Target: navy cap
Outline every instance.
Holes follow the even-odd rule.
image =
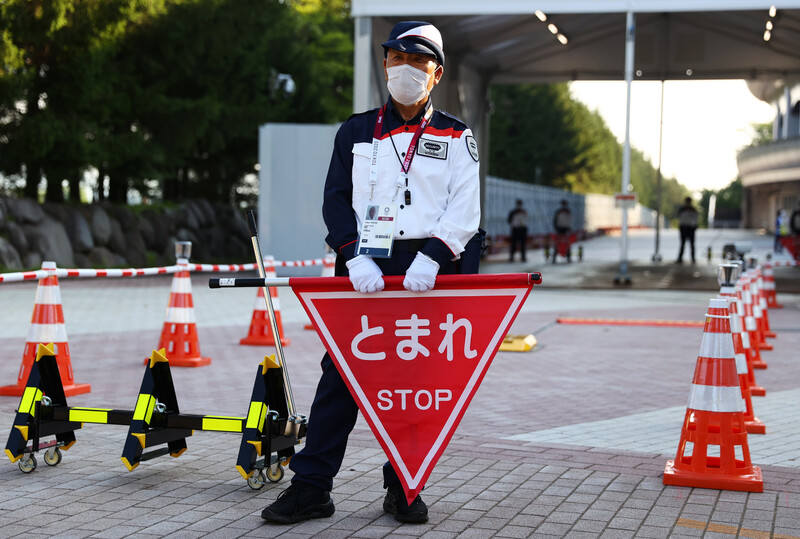
[[[416,53],[429,54],[435,56],[438,63],[444,65],[443,43],[441,34],[437,28],[430,23],[419,21],[404,21],[396,24],[389,35],[389,40],[383,43],[384,50],[392,49],[407,53]]]

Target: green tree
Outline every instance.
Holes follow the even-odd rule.
[[[124,181],[129,182],[143,175],[161,180],[161,195],[168,200],[195,197],[228,198],[236,185],[247,173],[253,173],[257,158],[258,127],[266,122],[332,122],[347,118],[352,91],[352,41],[349,23],[335,24],[335,2],[296,9],[294,4],[271,0],[186,0],[173,4],[166,14],[131,32],[119,53],[119,62],[127,68],[136,88],[131,123],[143,132],[154,157],[146,168],[135,160],[121,170]],[[288,93],[276,86],[279,73],[292,76],[297,91]]]
[[[102,179],[109,177],[109,198],[123,203],[131,187],[173,200],[188,196],[229,197],[234,185],[254,169],[257,159],[258,126],[268,121],[336,122],[349,116],[352,90],[352,23],[347,16],[349,5],[346,1],[231,0],[4,0],[0,5],[0,172],[9,175],[26,173],[25,195],[35,197],[41,176],[47,176],[47,199],[63,198],[62,179],[70,182],[66,192],[74,198],[84,171],[94,166]],[[275,86],[279,72],[292,76],[298,91],[285,94]]]
[[[577,147],[579,132],[573,120],[575,110],[566,84],[540,85],[525,84],[521,85],[499,85],[492,88],[493,115],[490,122],[489,174],[505,178],[530,183],[536,183],[561,187],[567,184],[566,176],[577,171],[576,161],[579,151]]]
[[[24,195],[36,198],[38,185],[43,175],[47,177],[46,199],[63,200],[62,180],[69,181],[68,195],[76,199],[83,170],[91,165],[98,156],[93,143],[101,129],[103,118],[109,116],[105,104],[114,72],[106,68],[106,49],[132,24],[145,15],[155,13],[163,2],[159,0],[110,0],[103,2],[88,0],[9,0],[0,4],[3,70],[0,74],[0,141],[0,173],[14,174],[24,171],[26,175]]]
[[[530,183],[539,183],[580,193],[613,194],[621,189],[622,147],[597,111],[591,111],[582,103],[572,98],[567,85],[560,83],[536,85],[504,85],[493,87],[491,95],[495,110],[490,123],[489,173],[505,178]],[[653,208],[658,207],[657,171],[641,151],[633,148],[631,152],[631,185],[644,205]],[[661,178],[661,206],[668,217],[674,216],[678,206],[689,191],[673,178]]]
[[[772,122],[767,122],[765,123],[755,123],[751,124],[752,135],[752,139],[749,146],[754,147],[769,143],[773,141],[773,126]]]

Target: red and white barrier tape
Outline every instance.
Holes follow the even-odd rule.
[[[15,282],[41,279],[53,274],[60,278],[70,277],[87,278],[107,278],[130,277],[172,274],[181,271],[214,272],[227,272],[256,271],[257,267],[256,263],[223,265],[213,264],[198,264],[190,263],[170,266],[143,268],[109,269],[76,268],[70,269],[58,268],[54,270],[40,270],[24,272],[0,273],[0,283],[7,282]],[[282,267],[309,267],[323,264],[323,258],[292,261],[284,261],[264,260],[265,266]]]

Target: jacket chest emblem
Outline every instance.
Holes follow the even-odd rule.
[[[428,157],[445,160],[447,159],[448,148],[448,144],[447,142],[429,139],[422,137],[419,141],[417,147],[417,154]]]

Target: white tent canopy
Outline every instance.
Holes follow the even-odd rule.
[[[351,13],[356,20],[354,106],[356,112],[378,106],[387,98],[382,65],[382,43],[395,23],[402,20],[423,20],[433,23],[442,33],[446,58],[445,77],[433,95],[435,105],[463,118],[475,133],[483,156],[488,136],[489,86],[499,83],[555,82],[577,80],[626,80],[629,100],[632,80],[746,79],[754,95],[768,101],[779,95],[783,87],[800,81],[800,1],[776,2],[749,0],[547,0],[534,3],[527,0],[405,0],[399,3],[382,0],[352,0]],[[630,138],[625,138],[621,190],[626,191],[629,185]],[[626,272],[626,212],[622,212],[621,274]],[[486,177],[485,159],[480,174]]]

